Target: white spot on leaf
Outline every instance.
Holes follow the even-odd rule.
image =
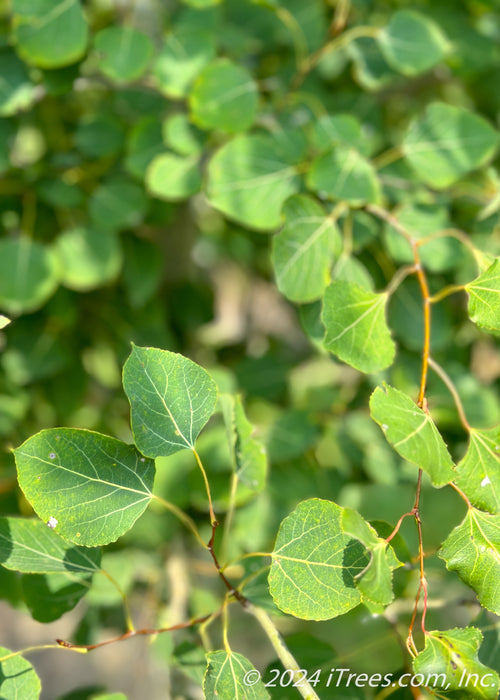
[[[491,483],[491,482],[488,476],[485,476],[481,482],[481,487],[484,487]]]
[[[47,524],[48,527],[54,530],[58,523],[58,521],[55,517],[51,516],[48,521]]]
[[[49,454],[49,458],[53,460],[54,459],[56,458],[56,454],[52,452]]]
[[[389,426],[386,424],[382,424],[381,427],[384,432],[386,432]]]

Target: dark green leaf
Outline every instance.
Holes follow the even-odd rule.
[[[307,177],[307,184],[309,188],[330,199],[344,201],[355,207],[377,202],[380,197],[380,185],[375,170],[370,162],[361,155],[355,149],[340,146],[312,161],[312,165]]]

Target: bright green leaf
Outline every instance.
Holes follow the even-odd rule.
[[[213,413],[217,397],[217,386],[208,373],[201,367],[189,359],[179,354],[154,348],[144,348],[133,346],[132,352],[124,366],[123,375],[123,385],[131,406],[131,416],[132,428],[137,445],[143,454],[153,457],[167,456],[185,448],[193,449],[196,438]]]
[[[415,674],[421,674],[427,680],[426,685],[438,692],[442,691],[447,694],[439,697],[448,697],[447,693],[453,693],[452,697],[461,698],[469,700],[493,700],[497,699],[500,683],[500,679],[497,673],[480,662],[478,658],[478,652],[483,636],[477,628],[468,627],[461,629],[456,628],[444,631],[429,631],[425,637],[425,648],[414,658],[413,667]]]
[[[174,98],[181,98],[186,96],[191,84],[203,67],[213,59],[216,52],[214,38],[205,28],[184,26],[175,30],[167,36],[163,47],[154,63],[153,72],[158,88],[168,96]]]
[[[39,520],[32,520],[10,517],[12,518],[0,518],[0,563],[7,568],[25,573],[62,573],[93,574],[100,570],[101,552],[99,548],[92,549],[75,546],[66,542],[50,527]]]
[[[312,128],[311,139],[313,147],[318,151],[322,153],[331,149],[332,147],[341,145],[361,149],[363,145],[362,131],[361,124],[357,118],[349,114],[328,114],[321,117],[314,121]]]
[[[471,320],[479,326],[494,331],[500,331],[500,258],[497,258],[489,268],[465,287],[469,295],[469,302],[468,309]]]
[[[440,552],[440,557],[445,560],[448,569],[457,572],[461,579],[475,591],[482,606],[491,611],[500,614],[500,515],[492,515],[470,507],[463,522],[452,531],[444,543]]]
[[[275,603],[283,611],[303,619],[324,620],[343,614],[361,603],[362,597],[356,585],[355,577],[364,570],[369,561],[363,546],[342,530],[342,519],[343,509],[331,502],[318,499],[310,499],[299,504],[295,510],[282,521],[274,548],[269,576],[269,588]]]
[[[475,506],[493,513],[500,513],[500,426],[489,430],[483,430],[471,429],[468,448],[464,457],[457,465],[455,483],[460,487]]]
[[[409,127],[403,143],[403,151],[406,158],[421,180],[430,186],[439,189],[445,188],[454,183],[464,175],[480,167],[490,160],[495,153],[499,143],[499,134],[484,118],[466,109],[439,102],[428,105],[424,116],[414,119]]]
[[[375,169],[370,162],[361,155],[355,149],[339,146],[321,156],[313,161],[307,177],[307,183],[308,187],[321,195],[334,200],[344,201],[355,207],[377,202],[380,197],[380,186]]]
[[[109,78],[119,83],[129,82],[140,78],[145,71],[153,53],[153,44],[147,36],[130,26],[115,26],[103,29],[95,34],[94,45],[99,57],[98,66],[101,72]]]
[[[298,160],[294,153],[288,150],[285,143],[281,144],[278,138],[266,134],[239,135],[219,149],[209,162],[208,171],[207,197],[212,205],[234,220],[250,228],[267,231],[275,229],[281,224],[281,212],[283,201],[300,189],[300,179],[294,166]]]
[[[394,598],[392,583],[393,570],[403,565],[397,558],[392,547],[382,538],[380,538],[374,528],[365,521],[359,513],[346,507],[342,514],[342,529],[345,534],[353,537],[362,543],[370,555],[370,560],[365,570],[356,576],[356,584],[364,599],[376,605],[387,606]]]
[[[440,62],[446,54],[449,46],[448,42],[437,24],[423,14],[412,10],[400,10],[393,14],[387,26],[383,28],[377,38],[381,49],[390,66],[401,73],[408,76],[415,76],[428,70]]]
[[[146,508],[152,496],[151,492],[154,476],[154,463],[140,454],[135,448],[120,441],[91,431],[65,428],[57,428],[42,431],[30,438],[14,451],[20,487],[40,518],[65,539],[86,546],[98,546],[114,541],[129,530]],[[68,500],[64,496],[64,492],[72,494]]]
[[[217,129],[230,133],[234,133],[248,129],[254,121],[257,113],[258,95],[257,86],[250,73],[244,67],[223,58],[212,62],[203,69],[196,79],[189,96],[189,104],[193,121],[202,128],[209,129]]]
[[[395,355],[395,347],[385,317],[388,295],[384,293],[373,293],[353,283],[337,280],[330,284],[324,296],[322,318],[326,331],[324,343],[325,348],[338,356],[341,360],[363,372],[377,372],[391,365]]]
[[[114,232],[80,228],[76,228],[62,233],[55,241],[54,249],[58,257],[61,271],[61,283],[68,288],[80,291],[85,291],[99,287],[115,279],[120,271],[122,260],[122,253],[119,238]]]
[[[0,314],[0,330],[4,328],[11,323],[11,320],[7,317],[3,315]]]
[[[194,155],[202,152],[206,138],[206,134],[200,130],[190,122],[187,115],[183,113],[173,115],[163,122],[162,129],[163,137],[164,141],[167,146],[181,155]]]
[[[392,212],[400,223],[416,241],[443,230],[452,228],[448,210],[443,206],[412,203],[406,203]],[[456,267],[464,258],[464,248],[460,241],[450,236],[435,237],[419,247],[419,252],[422,263],[426,269],[435,272],[447,271]],[[414,263],[414,254],[409,242],[391,226],[387,225],[385,231],[385,240],[391,256],[395,261],[410,264]]]
[[[13,34],[17,50],[23,60],[41,68],[52,69],[72,64],[82,58],[87,48],[88,32],[88,26],[79,0],[12,0],[13,22],[14,29]]]
[[[148,167],[145,177],[145,183],[150,194],[166,201],[173,201],[186,199],[200,190],[202,180],[198,155],[183,157],[173,153],[162,153],[154,158]]]
[[[0,54],[0,117],[5,117],[10,116],[30,106],[34,97],[34,87],[30,80],[26,67],[13,52],[4,49]]]
[[[238,480],[253,491],[257,492],[262,490],[265,486],[267,471],[267,455],[263,444],[253,437],[254,427],[246,417],[241,397],[226,394],[220,396],[233,462],[234,471]]]
[[[377,387],[370,398],[370,409],[373,420],[379,424],[387,440],[403,458],[415,464],[429,475],[434,485],[438,487],[445,485],[454,479],[453,463],[446,446],[430,415],[417,406],[408,395],[385,384],[384,388]]]
[[[0,697],[4,700],[39,700],[41,689],[41,683],[35,671],[29,662],[21,656],[12,656],[3,661],[1,659],[5,657],[9,657],[12,653],[8,648],[0,647]]]
[[[27,237],[22,236],[18,238],[4,239],[0,241],[0,305],[9,312],[15,315],[35,310],[44,304],[57,288],[59,271],[57,259],[53,252],[46,246]]]
[[[290,198],[286,201],[283,210],[285,221],[284,227],[273,239],[272,259],[278,288],[289,299],[296,302],[311,302],[321,297],[329,281],[335,250],[340,247],[340,239],[337,227],[317,202],[308,196],[298,195]]]
[[[216,651],[206,654],[207,666],[203,682],[204,695],[206,699],[234,700],[240,698],[246,700],[267,700],[270,696],[261,679],[254,683],[245,682],[246,678],[252,678],[246,674],[250,672],[255,674],[254,679],[259,675],[251,663],[245,657],[240,654],[224,651]]]

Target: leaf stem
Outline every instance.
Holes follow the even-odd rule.
[[[467,432],[470,432],[471,427],[466,417],[463,405],[457,390],[452,380],[442,367],[431,357],[429,357],[429,365],[440,378],[446,386],[453,397],[459,418],[462,425]]]
[[[168,627],[153,629],[148,628],[137,630],[130,630],[119,636],[91,645],[84,645],[76,644],[60,639],[56,640],[58,646],[64,648],[85,653],[104,646],[129,639],[136,636],[154,635],[188,628],[206,621],[217,613],[210,613],[210,614]]]
[[[169,502],[157,495],[153,494],[153,498],[157,501],[180,520],[192,533],[204,549],[207,549],[207,545],[203,540],[199,532],[193,519],[188,516],[185,512],[175,505]]]
[[[231,595],[245,608],[249,601],[236,589],[230,583],[223,572],[223,569],[220,565],[214,549],[215,535],[219,524],[216,520],[212,525],[212,534],[207,546],[217,570],[218,574]]]
[[[23,656],[28,653],[35,651],[43,650],[48,649],[58,649],[62,647],[58,644],[52,644],[44,644],[40,645],[32,646],[19,650],[15,652],[11,652],[1,657],[0,658],[0,664],[12,658],[19,656]],[[84,654],[86,650],[82,651]]]
[[[285,669],[289,670],[294,672],[294,677],[297,681],[296,688],[305,700],[321,700],[313,688],[300,672],[300,667],[286,645],[279,631],[269,616],[263,609],[258,607],[247,601],[246,610],[256,618],[267,635]]]
[[[128,632],[134,631],[135,628],[132,619],[131,615],[130,608],[127,596],[124,592],[119,584],[109,572],[104,569],[101,569],[101,573],[105,576],[116,589],[122,599],[124,610],[126,624]]]
[[[209,505],[210,518],[212,527],[216,524],[218,525],[217,520],[215,516],[209,483],[208,478],[200,457],[195,447],[192,447],[192,450],[203,477],[207,494]]]
[[[429,301],[433,304],[438,302],[454,293],[460,292],[465,290],[465,285],[448,285],[432,296],[431,296]]]

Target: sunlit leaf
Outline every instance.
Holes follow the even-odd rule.
[[[154,196],[169,201],[175,201],[187,198],[200,190],[202,180],[198,156],[182,156],[172,153],[163,153],[156,156],[149,165],[145,177],[145,182],[149,192]]]
[[[395,347],[385,318],[388,295],[384,293],[373,293],[353,283],[336,279],[326,290],[323,302],[322,318],[326,331],[324,342],[325,348],[336,355],[343,361],[364,372],[377,372],[391,365],[394,359]]]
[[[230,133],[234,133],[248,129],[254,121],[257,113],[258,95],[257,86],[251,75],[245,68],[226,59],[218,59],[205,67],[197,77],[189,96],[189,104],[193,121],[199,126],[205,129],[218,129]]]
[[[54,248],[59,260],[61,283],[68,288],[81,291],[86,291],[103,285],[115,279],[120,271],[122,260],[122,252],[118,236],[113,232],[91,229],[77,228],[63,232],[56,240]]]
[[[497,258],[485,272],[471,282],[467,284],[465,288],[469,294],[469,304],[468,309],[471,320],[481,327],[491,330],[500,331],[500,258]]]
[[[425,640],[425,648],[414,658],[413,667],[415,674],[421,674],[426,681],[426,686],[440,692],[451,693],[450,697],[465,698],[469,700],[493,700],[497,699],[500,683],[500,679],[497,673],[480,662],[478,658],[478,652],[483,636],[478,629],[471,627],[460,629],[456,628],[444,631],[431,631],[426,633]]]
[[[189,359],[178,354],[154,348],[144,348],[133,346],[132,352],[124,366],[123,377],[123,385],[131,406],[131,416],[132,428],[137,445],[143,454],[151,457],[166,456],[185,448],[192,449],[198,435],[213,413],[217,397],[217,386],[205,370]]]
[[[10,517],[12,518],[0,518],[0,563],[7,568],[26,573],[63,573],[92,574],[100,570],[101,552],[99,548],[91,549],[70,544],[61,538],[51,527],[39,520],[32,520]]]
[[[385,384],[384,388],[377,387],[370,398],[370,409],[373,420],[379,424],[387,440],[402,457],[415,464],[429,475],[434,485],[439,487],[452,481],[455,476],[452,460],[443,439],[428,412],[423,411],[408,395]]]
[[[7,311],[15,315],[35,310],[44,304],[57,288],[59,267],[57,259],[52,250],[43,244],[23,236],[18,238],[6,238],[0,241],[0,305]]]
[[[439,556],[444,559],[449,570],[456,571],[462,580],[475,591],[482,606],[495,613],[500,615],[500,515],[493,515],[470,507],[464,521],[452,531],[444,543]]]
[[[31,664],[21,656],[12,656],[3,661],[1,659],[5,657],[9,657],[12,653],[8,648],[0,647],[0,698],[7,700],[17,700],[21,698],[24,700],[39,700],[41,689],[41,682]]]
[[[234,700],[240,698],[247,700],[265,700],[270,697],[262,681],[258,679],[259,673],[245,657],[238,653],[223,651],[217,651],[206,654],[207,667],[203,682],[203,688],[206,698],[217,698],[221,700]],[[257,682],[248,683],[248,679],[254,678]]]
[[[290,301],[305,302],[313,301],[321,297],[329,281],[331,268],[335,251],[340,247],[339,233],[335,224],[326,214],[323,208],[311,198],[303,195],[296,195],[286,201],[283,210],[285,221],[284,227],[273,239],[273,263],[278,288]]]
[[[128,530],[145,510],[152,496],[151,492],[154,476],[154,463],[140,454],[135,448],[120,441],[91,431],[65,428],[42,430],[14,450],[20,487],[38,515],[48,526],[69,541],[88,546],[102,545],[114,541]],[[70,494],[72,498],[66,498],[64,494]]]
[[[284,200],[299,190],[300,180],[295,166],[302,154],[300,147],[297,153],[287,149],[285,144],[276,137],[262,134],[239,135],[220,148],[212,158],[208,166],[207,197],[212,205],[233,219],[251,228],[267,231],[277,228],[281,221],[281,210]]]
[[[344,533],[342,527],[343,509],[331,502],[318,499],[310,499],[299,504],[295,510],[282,521],[272,555],[272,561],[269,577],[269,587],[275,603],[283,611],[303,619],[324,620],[343,614],[360,603],[362,596],[356,585],[355,577],[363,571],[369,562],[365,549],[359,541]]]
[[[493,513],[500,513],[500,427],[496,427],[490,430],[483,430],[471,429],[468,448],[464,457],[457,465],[455,482],[464,492],[475,506]]]
[[[51,69],[75,63],[84,55],[87,46],[88,34],[88,26],[79,0],[12,0],[12,6],[14,26],[14,39],[18,53],[26,62],[42,68]]]
[[[403,143],[403,151],[408,161],[421,180],[432,187],[440,189],[447,187],[464,175],[485,164],[495,154],[500,140],[498,132],[481,116],[463,108],[436,101],[428,106],[423,117],[419,117],[411,122]]]
[[[128,82],[138,79],[145,71],[153,53],[153,44],[147,36],[130,26],[116,26],[103,29],[95,34],[94,45],[99,57],[98,66],[101,72],[111,79],[119,83]]]
[[[399,10],[392,15],[387,26],[383,28],[377,39],[384,55],[390,66],[405,75],[415,76],[428,70],[440,62],[445,56],[449,46],[448,41],[437,24],[423,14],[412,10]]]
[[[25,66],[12,51],[2,50],[0,53],[0,74],[2,78],[0,81],[0,117],[7,117],[30,106],[34,97],[34,87],[29,78],[28,72]]]
[[[307,184],[309,188],[330,199],[344,201],[355,207],[377,202],[380,197],[380,185],[374,168],[371,163],[367,160],[355,149],[340,146],[321,156],[313,161],[312,165],[307,177]]]

